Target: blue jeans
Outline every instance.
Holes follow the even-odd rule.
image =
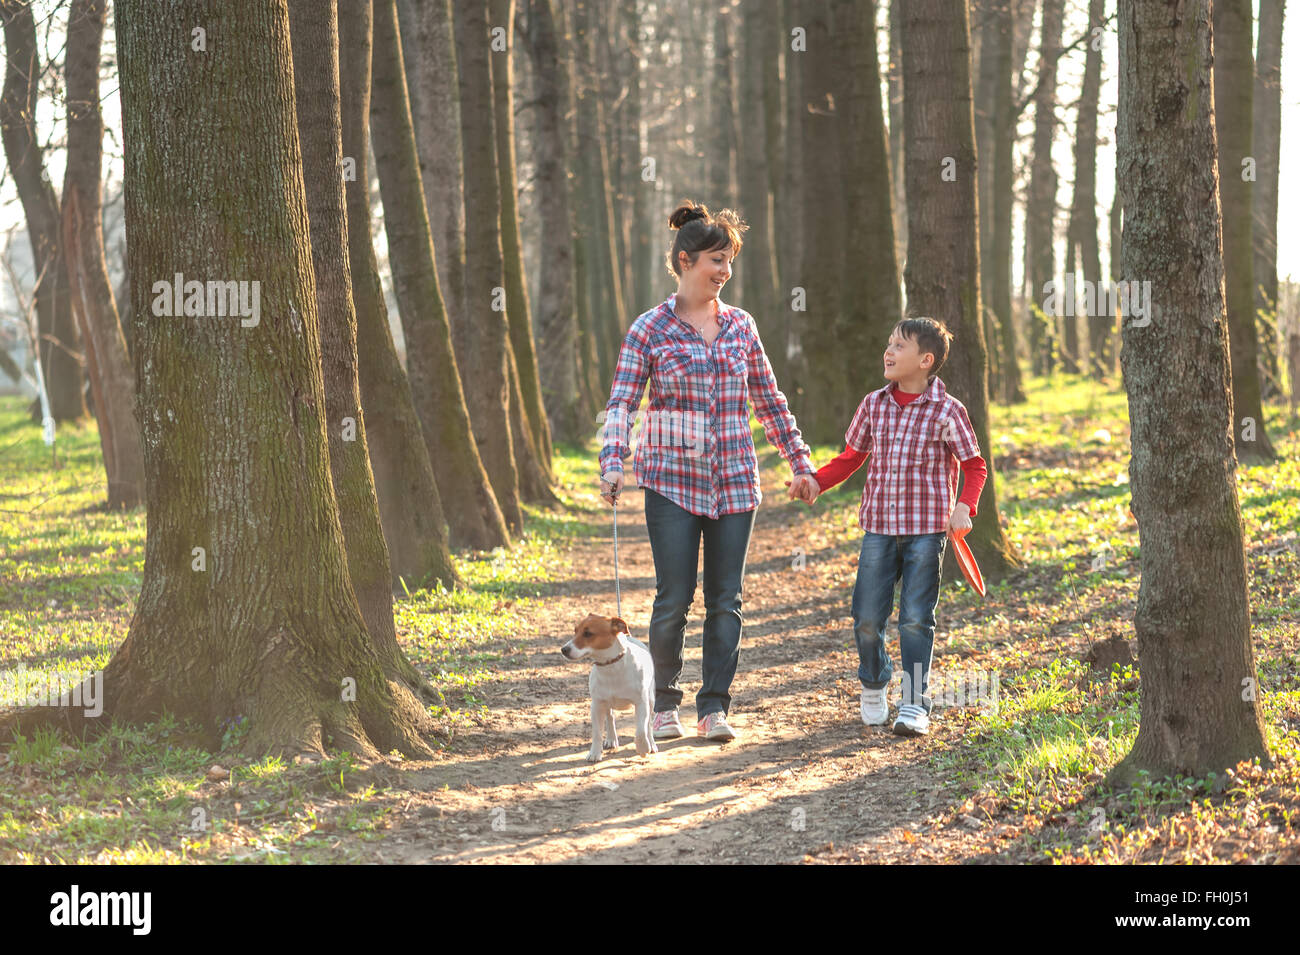
[[[724,515],[714,519],[695,515],[649,488],[644,488],[645,514],[656,572],[656,593],[649,628],[648,642],[655,668],[655,712],[677,708],[684,696],[678,682],[682,670],[687,614],[695,595],[701,537],[704,545],[703,587],[706,613],[703,630],[702,655],[702,686],[696,697],[697,720],[715,711],[727,715],[731,698],[729,691],[738,663],[742,623],[742,579],[756,510]]]
[[[929,712],[933,703],[928,695],[928,679],[931,662],[942,559],[946,545],[946,532],[895,536],[864,532],[852,601],[854,631],[859,657],[859,680],[865,688],[887,688],[892,676],[891,660],[885,648],[885,629],[892,613],[895,583],[902,580],[898,627],[903,672],[901,703],[915,703]]]

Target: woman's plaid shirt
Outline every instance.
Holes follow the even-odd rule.
[[[628,433],[648,380],[651,386],[648,411],[636,428],[634,471],[637,484],[656,491],[692,513],[711,518],[756,508],[761,500],[757,459],[750,431],[749,399],[770,443],[777,448],[796,474],[813,472],[808,449],[775,379],[751,315],[718,299],[718,322],[722,330],[709,347],[698,330],[676,316],[674,292],[664,303],[636,318],[622,345],[606,410],[599,461],[602,475],[622,471],[624,459],[632,454]]]

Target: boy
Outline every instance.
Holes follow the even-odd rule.
[[[941,564],[949,529],[959,534],[969,530],[987,472],[965,406],[949,394],[936,374],[946,361],[952,334],[936,320],[919,316],[896,324],[884,355],[884,374],[889,384],[863,398],[845,435],[846,449],[814,475],[821,491],[828,490],[855,472],[872,455],[858,516],[864,533],[852,602],[852,614],[860,664],[861,718],[868,726],[888,723],[886,690],[892,675],[891,661],[884,645],[885,629],[893,610],[894,585],[902,578],[898,628],[903,671],[902,693],[893,732],[910,736],[927,734],[932,703],[928,690]],[[958,459],[966,479],[960,500],[956,502]],[[818,492],[809,490],[801,498],[812,504]]]

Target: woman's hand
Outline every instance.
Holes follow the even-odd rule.
[[[618,496],[623,486],[623,475],[621,471],[612,471],[607,473],[608,481],[604,476],[600,481],[602,498],[612,505],[616,505],[618,501]]]
[[[790,489],[789,494],[790,500],[797,499],[802,500],[810,505],[814,503],[821,490],[820,486],[814,476],[810,474],[796,474],[792,481],[785,482]]]
[[[967,504],[959,502],[955,507],[954,511],[949,523],[949,530],[954,537],[961,538],[972,529],[972,523],[969,516],[970,510]]]

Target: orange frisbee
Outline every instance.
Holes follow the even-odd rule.
[[[980,571],[971,550],[964,540],[965,532],[958,537],[949,530],[949,538],[952,542],[955,556],[966,580],[983,597],[986,593],[986,588]]]

